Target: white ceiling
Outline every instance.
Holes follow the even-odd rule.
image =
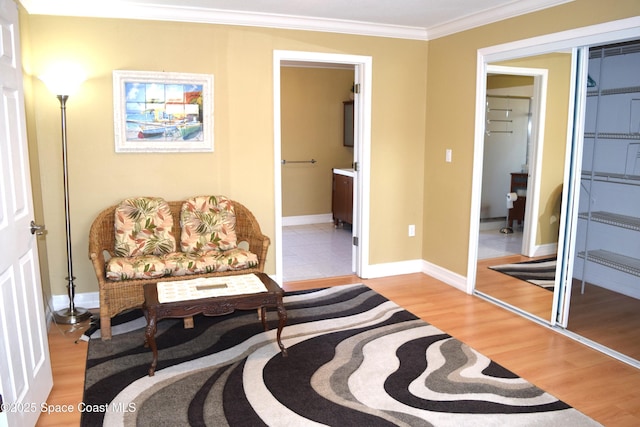
[[[426,40],[431,39],[565,3],[574,0],[321,0],[105,0],[19,0],[30,14],[164,20],[295,29]]]

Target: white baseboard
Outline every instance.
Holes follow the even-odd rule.
[[[435,278],[466,293],[466,277],[453,272],[436,265],[423,260],[411,260],[398,262],[373,265],[368,266],[366,270],[363,274],[363,278],[377,278],[398,275],[416,273],[420,272]]]
[[[284,226],[305,225],[325,223],[329,223],[333,221],[333,215],[330,213],[326,214],[309,215],[299,216],[294,216],[282,217],[282,225]]]
[[[422,261],[423,263],[423,267],[422,272],[441,281],[462,291],[466,293],[467,291],[467,279],[466,277],[426,261]]]
[[[504,219],[488,221],[480,221],[479,228],[480,231],[499,230],[507,225],[507,221],[505,217]]]
[[[549,256],[556,255],[557,253],[557,243],[548,243],[550,244],[539,245],[535,247],[534,254],[533,256],[537,257],[540,256]]]
[[[81,308],[90,309],[99,308],[99,292],[89,292],[85,293],[76,293],[74,299],[74,305]],[[50,306],[52,306],[54,311],[56,311],[70,307],[69,306],[69,300],[68,295],[53,295]]]
[[[367,266],[365,270],[361,273],[363,278],[376,278],[421,272],[421,260],[408,260],[408,261],[371,265]]]
[[[466,278],[458,274],[423,260],[418,259],[405,261],[372,265],[368,266],[362,274],[363,278],[376,278],[415,273],[424,273],[460,290],[466,293]],[[87,309],[92,309],[99,308],[99,292],[87,292],[85,293],[75,293],[74,305]],[[50,305],[56,311],[67,308],[69,305],[68,295],[53,295]]]

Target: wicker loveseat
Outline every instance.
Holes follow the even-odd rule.
[[[116,239],[119,223],[117,216],[122,217],[122,203],[103,210],[92,223],[89,236],[89,257],[93,264],[99,285],[101,339],[111,339],[111,318],[123,311],[141,306],[144,300],[143,285],[162,281],[177,280],[199,277],[210,277],[263,272],[270,239],[262,233],[259,225],[253,214],[241,203],[228,199],[223,196],[201,196],[181,201],[164,201],[158,198],[143,198],[163,201],[165,225],[171,228],[170,234],[176,241],[174,253],[164,255],[175,258],[179,257],[186,244],[202,250],[194,239],[185,239],[181,215],[184,216],[185,202],[206,197],[223,199],[229,209],[235,216],[235,228],[232,221],[221,233],[222,239],[217,238],[217,232],[207,236],[218,244],[221,239],[229,247],[227,233],[236,238],[231,243],[241,255],[247,254],[251,256],[247,263],[247,256],[241,259],[246,262],[235,265],[230,261],[221,265],[218,259],[224,255],[227,251],[216,254],[216,264],[208,265],[204,268],[200,265],[193,269],[187,269],[183,262],[178,269],[175,262],[164,272],[156,272],[147,276],[147,270],[162,270],[151,262],[152,269],[147,264],[144,271],[135,275],[118,271],[113,265],[120,266],[119,259],[131,264],[142,257],[122,257],[122,239]],[[128,239],[135,244],[139,243],[137,239]],[[192,257],[200,254],[196,252]]]

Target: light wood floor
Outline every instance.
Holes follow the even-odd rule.
[[[505,274],[489,269],[489,266],[527,261],[532,259],[518,254],[504,257],[479,260],[477,264],[476,285],[475,289],[495,298],[525,311],[547,321],[551,319],[553,300],[553,293],[549,291],[534,285],[529,285],[519,280]]]
[[[546,328],[474,296],[468,295],[431,277],[418,273],[414,274],[367,280],[362,280],[354,276],[300,282],[284,283],[285,290],[296,290],[363,282],[373,289],[428,322],[469,345],[524,378],[607,426],[640,426],[640,371]],[[64,334],[55,328],[49,332],[50,349],[54,375],[54,388],[47,403],[77,405],[82,399],[87,342],[74,343],[80,331]],[[71,414],[42,415],[38,426],[74,426],[79,424],[80,415],[77,411]]]
[[[570,305],[568,330],[640,361],[640,300],[623,295],[592,284],[586,284],[585,292],[581,292],[581,283],[574,280]],[[552,313],[553,293],[549,291],[488,268],[489,266],[531,260],[521,255],[512,255],[507,257],[481,260],[478,261],[476,289],[484,293],[550,322]]]

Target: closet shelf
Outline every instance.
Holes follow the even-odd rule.
[[[636,185],[640,185],[640,175],[633,175],[623,174],[604,172],[593,172],[593,181],[600,181],[616,183],[620,183]],[[591,179],[591,171],[582,170],[582,179]]]
[[[590,220],[596,222],[618,227],[636,231],[640,231],[640,218],[608,212],[600,211],[591,212]],[[589,213],[585,212],[578,214],[579,218],[585,219],[589,220]]]
[[[590,138],[609,139],[636,140],[640,141],[640,133],[624,133],[602,132],[585,132],[584,135],[585,138]]]
[[[640,277],[640,259],[630,257],[605,250],[593,250],[588,252],[583,251],[578,253],[579,257],[623,272]]]
[[[587,92],[587,96],[595,96],[602,95],[600,96],[609,95],[623,94],[634,93],[640,93],[640,86],[632,86],[630,87],[624,87],[616,88],[604,89],[598,93],[598,89],[592,89]]]

